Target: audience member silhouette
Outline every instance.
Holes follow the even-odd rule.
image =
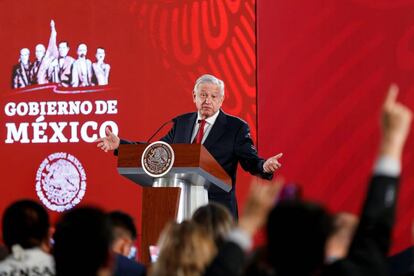
[[[134,245],[137,237],[137,231],[132,217],[125,213],[120,211],[114,211],[108,214],[112,223],[114,239],[113,243],[112,248],[115,253],[115,268],[114,275],[124,276],[133,275],[137,276],[141,275],[145,275],[146,271],[145,267],[141,264],[135,261],[135,253],[136,253]]]
[[[98,208],[90,207],[83,207],[73,209],[63,215],[57,225],[54,235],[55,243],[53,253],[56,264],[56,275],[61,276],[71,276],[75,275],[82,276],[101,276],[112,275],[114,260],[112,252],[112,247],[113,235],[111,222],[108,215]]]
[[[53,258],[49,253],[50,248],[49,235],[49,228],[50,226],[48,214],[42,205],[32,200],[20,200],[10,205],[4,212],[2,224],[3,238],[4,242],[10,253],[4,260],[0,262],[0,275],[32,275],[36,274],[41,275],[55,275],[54,263]]]
[[[235,222],[233,217],[227,208],[226,209],[223,205],[212,202],[197,209],[192,216],[192,220],[199,225],[205,229],[206,231],[216,243],[217,246],[220,246],[228,235],[231,230],[235,227]]]
[[[383,106],[382,115],[382,133],[380,150],[368,188],[367,194],[360,219],[347,256],[332,263],[324,266],[324,254],[325,244],[332,228],[332,219],[325,209],[318,205],[313,203],[297,201],[282,202],[273,209],[269,216],[267,228],[268,238],[268,260],[278,276],[289,275],[377,275],[388,275],[387,255],[391,240],[391,234],[394,221],[396,200],[401,169],[401,159],[403,148],[409,132],[412,118],[412,112],[396,100],[398,89],[395,85],[391,87]]]
[[[153,264],[151,275],[156,276],[190,276],[203,275],[206,268],[216,254],[216,248],[214,242],[202,227],[191,221],[185,221],[179,224],[177,223],[171,223],[165,228],[161,234],[158,245],[159,247],[159,255],[157,261]]]

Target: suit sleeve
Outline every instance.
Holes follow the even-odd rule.
[[[395,217],[396,201],[399,178],[381,175],[374,175],[370,182],[366,199],[363,208],[360,222],[353,240],[346,260],[335,262],[328,270],[330,275],[346,275],[346,271],[353,271],[355,275],[388,275],[387,256],[391,241],[391,234]]]
[[[253,143],[250,132],[249,126],[245,123],[243,123],[240,128],[236,137],[235,145],[235,152],[238,158],[243,169],[249,172],[253,175],[259,176],[265,179],[272,179],[273,174],[263,172],[263,165],[265,161],[264,159],[259,157],[256,149]]]
[[[173,119],[174,124],[173,126],[167,134],[163,137],[160,140],[169,144],[172,144],[174,140],[174,135],[175,137],[177,123],[176,119]]]
[[[174,125],[168,133],[163,137],[160,140],[170,144],[173,143],[175,130],[176,128],[176,121],[177,120],[173,119]],[[131,141],[123,139],[120,139],[120,145],[125,144],[145,144],[149,142],[137,141]],[[115,150],[114,151],[114,155],[118,156],[118,149],[117,149]]]
[[[123,139],[120,139],[120,145],[125,144],[145,144],[145,142],[137,141],[131,141]],[[117,156],[118,156],[118,149],[115,149],[114,151],[114,155]]]

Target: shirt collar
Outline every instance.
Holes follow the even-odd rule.
[[[206,121],[206,123],[210,124],[208,125],[213,125],[215,122],[219,114],[220,110],[219,109],[216,113],[209,117],[205,119]],[[197,123],[200,119],[201,121],[201,117],[199,113],[197,113]]]

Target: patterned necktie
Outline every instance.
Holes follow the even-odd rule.
[[[204,119],[200,120],[198,120],[199,126],[199,128],[195,138],[193,142],[193,143],[200,144],[201,144],[204,134],[204,129],[206,122],[206,120]]]

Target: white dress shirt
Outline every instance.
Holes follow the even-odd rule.
[[[216,113],[209,117],[205,119],[206,121],[204,128],[204,133],[201,144],[202,143],[203,144],[208,136],[219,114],[220,110],[216,112]],[[191,141],[192,142],[193,142],[198,132],[198,130],[200,126],[199,120],[201,120],[202,119],[200,115],[200,113],[198,113],[197,118],[194,129],[193,130]]]

